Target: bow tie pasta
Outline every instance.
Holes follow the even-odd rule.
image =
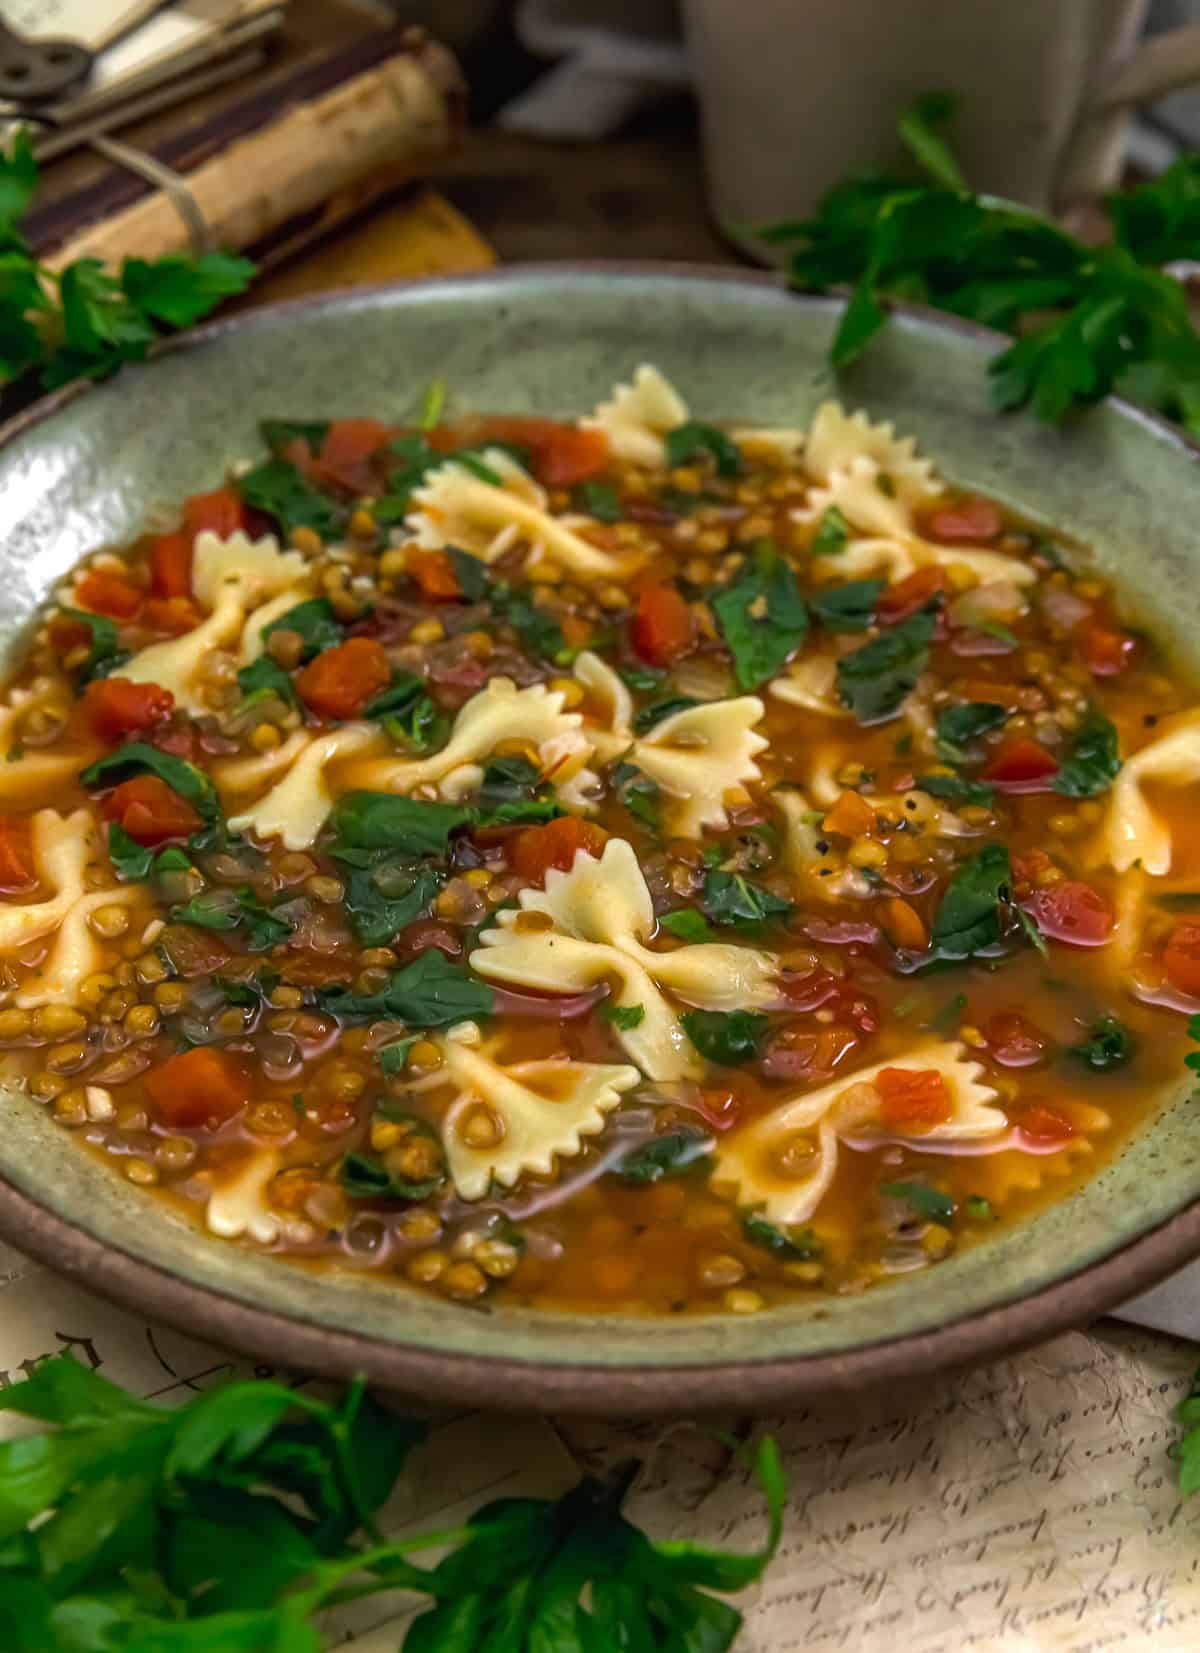
[[[734,1186],[740,1205],[762,1208],[770,1222],[787,1227],[809,1221],[836,1175],[839,1138],[875,1125],[885,1134],[911,1138],[926,1150],[940,1144],[1006,1140],[1009,1130],[1003,1113],[993,1105],[998,1093],[981,1080],[982,1067],[966,1058],[962,1045],[948,1042],[916,1050],[900,1064],[881,1063],[860,1070],[819,1089],[785,1100],[757,1122],[721,1140],[713,1180]],[[894,1124],[888,1113],[889,1079],[907,1075],[932,1080],[926,1086],[935,1103],[916,1130],[903,1119]]]
[[[902,427],[828,401],[812,410],[784,372],[758,423],[749,382],[732,419],[709,423],[658,369],[642,363],[582,418],[474,413],[451,382],[419,429],[378,417],[263,421],[268,457],[183,503],[175,526],[92,556],[59,585],[0,699],[0,1051],[10,1107],[41,1107],[138,1190],[196,1218],[208,1247],[227,1242],[445,1300],[664,1315],[758,1309],[871,1288],[989,1242],[1118,1152],[1181,1072],[1200,1005],[1200,923],[1188,815],[1200,774],[1200,713],[1176,663],[1120,621],[1121,606],[1082,553],[945,477]]]

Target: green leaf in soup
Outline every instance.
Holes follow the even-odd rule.
[[[127,743],[116,751],[96,761],[80,772],[79,781],[89,790],[108,789],[138,774],[154,774],[193,806],[206,821],[213,822],[220,818],[219,800],[212,783],[206,774],[192,763],[145,743],[136,741]]]
[[[351,1152],[344,1157],[341,1167],[341,1184],[350,1198],[391,1200],[411,1203],[425,1199],[437,1190],[443,1179],[439,1177],[417,1182],[392,1175],[379,1157],[360,1152]]]
[[[887,1196],[906,1201],[917,1214],[932,1222],[945,1226],[952,1222],[955,1210],[955,1203],[952,1197],[922,1182],[913,1180],[892,1182],[881,1185],[880,1192]]]
[[[318,654],[339,645],[344,637],[344,631],[328,598],[311,598],[300,603],[263,627],[260,635],[264,645],[273,633],[285,631],[297,634],[302,640],[301,661],[308,662]]]
[[[724,1066],[738,1066],[756,1059],[770,1019],[762,1013],[743,1010],[728,1012],[694,1010],[681,1014],[680,1021],[691,1042],[708,1061]]]
[[[445,407],[447,388],[446,381],[440,378],[434,378],[427,387],[423,399],[418,422],[423,433],[431,431],[438,425]]]
[[[111,822],[108,827],[108,850],[110,859],[118,877],[124,881],[139,881],[148,878],[155,858],[155,850],[138,844],[118,822]]]
[[[631,815],[655,835],[660,831],[661,792],[656,783],[633,764],[623,761],[615,766],[611,776],[612,784],[621,802]]]
[[[543,784],[541,768],[524,756],[493,758],[485,770],[479,796],[478,818],[481,825],[544,823],[565,813],[555,800],[552,790]]]
[[[404,1072],[409,1052],[418,1041],[417,1035],[413,1035],[397,1039],[379,1048],[375,1054],[381,1071],[390,1077]]]
[[[248,948],[252,952],[264,951],[278,944],[292,934],[294,927],[290,921],[273,913],[247,887],[236,891],[226,888],[204,890],[184,904],[171,909],[169,916],[172,922],[189,924],[216,931],[242,931]]]
[[[1126,1065],[1135,1053],[1136,1044],[1130,1032],[1117,1017],[1108,1014],[1093,1025],[1086,1040],[1069,1048],[1068,1054],[1095,1072],[1113,1071]]]
[[[572,503],[576,509],[602,522],[613,523],[620,521],[622,516],[621,502],[616,489],[611,483],[591,480],[578,483],[572,491]]]
[[[472,603],[484,599],[489,593],[491,582],[487,567],[480,559],[455,546],[447,546],[444,551],[452,566],[457,582],[465,600]]]
[[[936,721],[936,737],[940,754],[947,762],[958,763],[965,760],[966,754],[963,749],[984,735],[998,728],[1006,721],[1008,714],[1004,705],[990,702],[967,702],[943,708],[938,714]]]
[[[643,1005],[623,1006],[616,1004],[606,1003],[600,1006],[599,1014],[601,1018],[621,1030],[631,1030],[642,1024],[645,1018],[645,1009]]]
[[[444,737],[449,723],[428,692],[424,679],[412,673],[398,672],[389,687],[367,704],[361,715],[368,719],[381,721],[391,737],[404,748],[416,752],[428,751]]]
[[[860,724],[868,725],[888,720],[895,716],[927,667],[936,618],[937,604],[931,604],[913,614],[896,626],[839,659],[837,666],[838,696]]]
[[[712,426],[699,421],[690,420],[668,432],[665,441],[667,465],[671,469],[687,466],[695,459],[711,457],[718,475],[729,478],[737,476],[741,470],[741,456],[736,443],[728,434]]]
[[[531,657],[562,665],[570,664],[576,652],[568,648],[560,624],[554,616],[535,604],[527,592],[498,582],[491,587],[490,597],[496,611],[514,630],[522,647]]]
[[[810,554],[814,556],[836,555],[844,549],[850,537],[850,529],[849,524],[840,508],[835,505],[827,508],[822,515],[817,532],[810,547]]]
[[[380,851],[368,853],[371,862],[366,866],[348,866],[344,874],[346,911],[356,936],[365,947],[385,947],[409,924],[428,914],[446,878],[442,870],[427,863],[408,861],[403,854]]]
[[[970,958],[993,947],[1003,938],[1003,913],[1012,900],[1012,872],[1008,848],[992,842],[961,864],[945,889],[932,924],[931,944],[938,957],[950,960]]]
[[[622,1181],[636,1183],[653,1183],[668,1175],[709,1170],[712,1138],[704,1131],[685,1129],[658,1136],[634,1150],[619,1162],[614,1172]]]
[[[691,908],[683,908],[662,915],[659,921],[659,925],[680,940],[689,944],[707,943],[713,939],[713,932],[708,922],[701,913]]]
[[[878,599],[886,584],[883,580],[869,580],[852,581],[840,586],[823,588],[810,597],[810,604],[814,614],[827,631],[838,633],[850,633],[865,630],[872,624]]]
[[[1093,706],[1083,719],[1051,785],[1053,791],[1072,798],[1088,798],[1098,796],[1109,788],[1120,771],[1121,763],[1117,730],[1113,722]]]
[[[275,697],[286,705],[297,705],[296,691],[290,674],[265,652],[248,665],[240,668],[236,678],[243,697],[239,712],[269,696]]]
[[[645,733],[657,724],[681,711],[690,709],[702,703],[694,698],[682,695],[665,698],[644,707],[636,713],[634,721],[634,731],[639,734]]]
[[[764,540],[755,549],[752,561],[733,584],[714,593],[709,599],[722,636],[733,657],[734,674],[739,688],[750,692],[775,676],[806,639],[809,623],[808,612],[794,572],[772,543]]]
[[[701,901],[705,912],[713,922],[724,925],[751,926],[766,922],[786,920],[793,910],[792,904],[761,885],[754,884],[740,875],[711,869],[706,874]]]
[[[992,787],[986,783],[967,779],[959,775],[929,774],[917,778],[916,786],[930,795],[953,803],[981,805],[989,808],[994,803],[994,792]]]
[[[78,671],[78,681],[81,685],[111,674],[129,658],[128,653],[120,649],[117,625],[111,618],[86,611],[62,606],[59,611],[62,617],[85,628],[90,639],[88,656]]]
[[[259,433],[265,445],[276,459],[282,457],[285,449],[293,442],[302,441],[306,443],[313,454],[318,453],[329,429],[329,421],[302,421],[269,418],[259,421]]]
[[[764,1248],[784,1260],[809,1261],[819,1260],[822,1255],[821,1245],[809,1228],[800,1230],[781,1228],[773,1224],[760,1214],[749,1212],[742,1217],[742,1231],[748,1241]]]
[[[462,806],[407,798],[390,794],[355,791],[342,795],[330,815],[335,854],[351,849],[362,850],[399,850],[414,858],[443,855],[446,851],[451,835],[470,821],[472,812]]]
[[[331,987],[318,992],[318,1000],[325,1009],[346,1020],[397,1019],[413,1027],[441,1027],[490,1015],[494,1001],[490,986],[449,962],[439,951],[432,949],[420,954],[412,963],[392,973],[387,985],[372,994],[351,993]]]
[[[234,485],[244,503],[272,518],[286,537],[299,527],[310,528],[326,541],[338,538],[345,526],[348,515],[346,507],[312,485],[293,464],[273,457],[233,480]]]

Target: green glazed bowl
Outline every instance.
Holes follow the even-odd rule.
[[[634,1415],[722,1407],[767,1408],[985,1357],[1041,1338],[1119,1304],[1200,1252],[1200,1120],[1183,1073],[1145,1128],[1099,1177],[1036,1217],[930,1270],[858,1296],[789,1305],[754,1316],[663,1320],[467,1309],[344,1271],[315,1275],[204,1235],[78,1149],[37,1104],[15,1094],[0,1095],[0,1232],[15,1245],[144,1314],[282,1364],[333,1375],[361,1371],[391,1388],[445,1401]],[[774,424],[803,422],[834,388],[825,356],[840,304],[789,296],[773,277],[667,266],[545,266],[351,292],[272,308],[208,328],[101,388],[63,393],[23,415],[0,445],[0,572],[6,594],[0,640],[10,645],[42,596],[84,552],[137,535],[153,507],[212,486],[230,460],[256,453],[259,417],[370,414],[409,418],[430,378],[448,381],[452,409],[577,414],[643,361],[655,362],[682,390],[697,416]],[[984,366],[996,338],[915,310],[902,312],[836,393],[916,436],[945,473],[1092,543],[1098,564],[1193,670],[1200,665],[1197,451],[1167,425],[1112,401],[1062,430],[988,411]]]

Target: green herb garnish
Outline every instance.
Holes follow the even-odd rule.
[[[921,1182],[915,1181],[898,1181],[881,1185],[880,1192],[884,1195],[906,1201],[916,1213],[928,1220],[945,1226],[952,1222],[955,1210],[955,1203],[952,1197]]]
[[[724,432],[713,426],[694,420],[690,420],[667,433],[665,440],[667,466],[671,469],[688,466],[694,459],[710,457],[719,476],[730,478],[737,476],[741,469],[741,456],[735,441]]]
[[[775,676],[808,635],[808,612],[794,572],[772,543],[764,540],[755,549],[752,563],[732,585],[715,591],[709,601],[732,657],[736,682],[743,691],[751,691]]]
[[[79,781],[89,789],[108,789],[138,774],[154,774],[195,808],[206,821],[211,823],[220,819],[220,804],[212,782],[204,772],[191,763],[143,742],[129,742],[114,752],[96,761],[80,772]]]
[[[1082,721],[1051,785],[1053,791],[1072,798],[1092,798],[1108,790],[1121,768],[1118,732],[1113,722],[1096,708],[1091,707]]]
[[[679,1019],[691,1042],[709,1062],[727,1066],[738,1066],[755,1059],[769,1024],[769,1018],[762,1013],[743,1010],[728,1012],[693,1010],[682,1014]]]
[[[703,1131],[679,1130],[655,1138],[634,1150],[619,1163],[614,1172],[622,1181],[642,1184],[657,1182],[665,1176],[689,1172],[708,1172],[713,1140]]]
[[[928,664],[937,611],[935,602],[916,612],[899,624],[839,659],[836,667],[839,698],[861,724],[879,723],[895,716]]]
[[[1094,1071],[1112,1071],[1126,1065],[1134,1054],[1136,1047],[1133,1037],[1121,1021],[1113,1015],[1106,1015],[1093,1025],[1086,1040],[1068,1048],[1068,1055]]]
[[[849,582],[840,586],[823,588],[811,595],[809,600],[812,611],[826,630],[837,633],[850,633],[865,630],[872,624],[878,599],[887,584],[881,580],[869,579]]]
[[[357,1021],[395,1019],[417,1028],[434,1028],[489,1016],[494,1002],[492,990],[485,982],[462,971],[434,948],[421,953],[412,963],[390,974],[387,984],[375,993],[361,994],[333,986],[320,990],[317,996],[322,1007],[343,1019]]]

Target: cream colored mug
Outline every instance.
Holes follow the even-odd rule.
[[[1093,198],[1117,181],[1127,120],[1135,106],[1200,79],[1200,23],[1137,43],[1149,0],[684,0],[688,47],[701,100],[710,202],[719,224],[736,234],[744,227],[807,214],[832,185],[856,170],[893,167],[902,159],[895,131],[897,115],[922,91],[951,89],[961,96],[952,137],[971,187],[1059,212]]]

